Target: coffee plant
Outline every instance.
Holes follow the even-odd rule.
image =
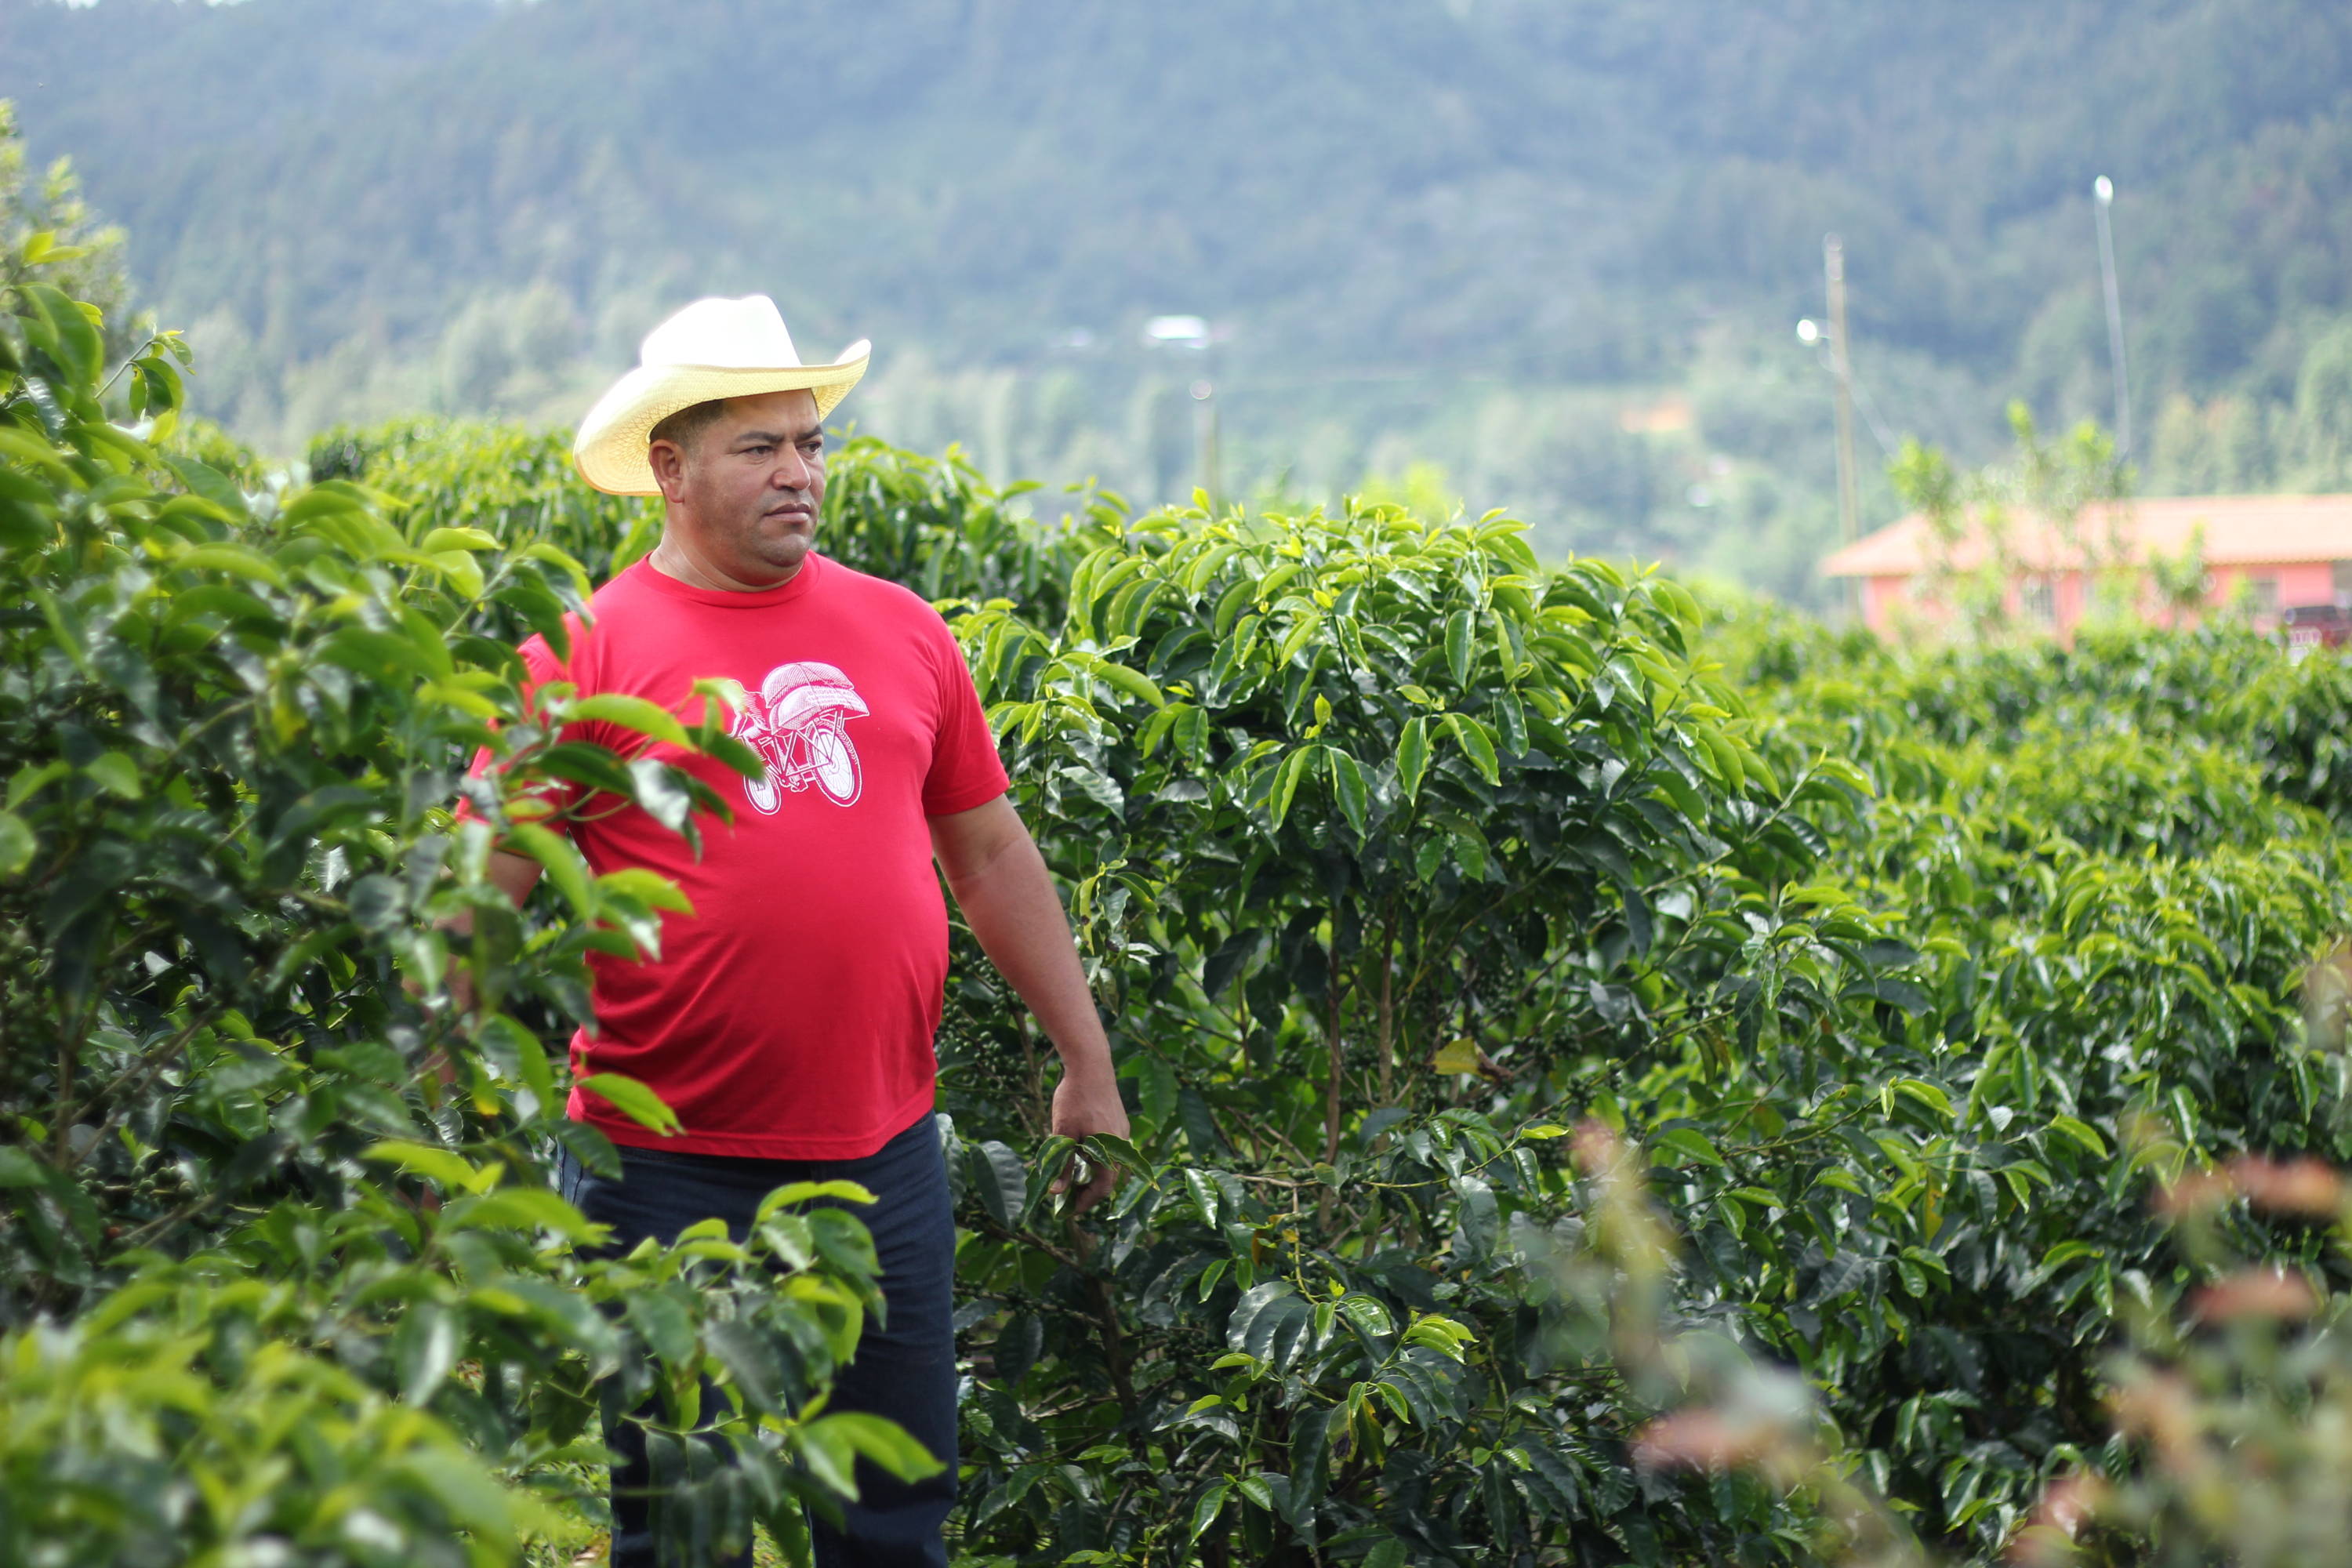
[[[1051,1048],[961,931],[940,1055],[961,1231],[964,1483],[951,1544],[966,1563],[1328,1564],[2297,1560],[2301,1510],[2341,1509],[2321,1437],[2247,1453],[2245,1435],[2338,1402],[2346,969],[2347,666],[2228,627],[1902,653],[1601,561],[1539,562],[1508,517],[1440,520],[1394,508],[1134,510],[1093,494],[1045,528],[964,465],[851,439],[835,456],[824,546],[934,597],[960,636],[1108,1018],[1135,1135],[1081,1152],[1126,1168],[1117,1200],[1079,1221],[1050,1188],[1074,1151],[1047,1132]],[[692,773],[562,740],[581,713],[738,764],[717,687],[666,710],[557,689],[524,702],[513,643],[569,635],[592,584],[651,547],[658,511],[581,487],[555,435],[425,422],[332,433],[286,473],[179,419],[186,348],[166,332],[109,350],[102,313],[57,286],[74,258],[54,235],[16,237],[0,277],[0,1558],[28,1563],[548,1563],[593,1542],[604,1426],[646,1426],[677,1542],[704,1555],[765,1530],[788,1559],[866,1456],[907,1474],[934,1463],[895,1429],[819,1403],[877,1296],[855,1191],[784,1188],[756,1227],[612,1257],[549,1183],[555,1151],[609,1170],[610,1147],[564,1117],[562,1037],[586,1012],[585,954],[647,950],[676,890],[642,871],[593,877],[550,818],[561,783],[623,797],[691,837],[718,802]],[[549,874],[520,911],[485,877],[494,847],[536,857]],[[667,1112],[638,1084],[584,1085],[656,1127]]]
[[[560,743],[566,700],[525,712],[509,636],[521,626],[561,638],[588,584],[579,565],[542,538],[501,539],[336,479],[308,485],[212,468],[173,446],[184,349],[166,334],[110,365],[98,312],[43,279],[60,254],[36,235],[0,267],[0,1559],[32,1563],[239,1562],[494,1563],[560,1548],[589,1486],[598,1422],[639,1421],[675,1490],[666,1526],[684,1543],[802,1537],[803,1511],[845,1493],[858,1454],[907,1472],[933,1464],[895,1427],[814,1407],[876,1300],[875,1264],[849,1190],[782,1190],[750,1236],[705,1232],[614,1258],[546,1180],[553,1141],[609,1170],[611,1148],[562,1119],[559,1068],[515,1007],[578,1017],[586,1006],[584,953],[648,946],[676,890],[644,872],[595,878],[543,820],[546,781],[587,778],[688,831],[702,800],[688,774]],[[484,877],[494,847],[539,855],[552,889],[525,923]],[[477,814],[453,819],[463,763],[478,745],[498,746],[505,771],[468,785]],[[724,753],[722,730],[656,713],[637,721]],[[652,1121],[664,1111],[638,1085],[592,1085]],[[447,980],[462,966],[482,1004],[454,1009]]]

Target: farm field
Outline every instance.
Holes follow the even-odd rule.
[[[971,1564],[2311,1561],[2347,1527],[2343,1026],[2352,668],[2229,626],[1895,652],[1788,613],[1595,559],[1539,561],[1510,517],[1134,508],[1097,493],[1050,531],[961,462],[852,440],[834,460],[824,547],[939,602],[962,643],[1106,1005],[1136,1120],[1119,1199],[1081,1225],[1055,1206],[1042,1043],[961,932],[940,1053],[959,1207],[966,1384],[956,1551]],[[652,544],[657,514],[581,486],[562,436],[504,426],[407,422],[322,436],[296,478],[178,415],[184,346],[169,334],[122,345],[64,288],[73,257],[26,244],[6,264],[0,362],[0,1558],[28,1563],[562,1563],[594,1539],[598,1416],[642,1421],[681,1489],[670,1528],[705,1543],[766,1528],[787,1557],[861,1458],[909,1473],[933,1462],[895,1428],[821,1404],[876,1291],[851,1194],[783,1189],[757,1231],[596,1261],[547,1173],[559,1142],[593,1167],[611,1151],[562,1116],[560,1039],[585,1009],[584,955],[651,945],[677,893],[645,872],[594,877],[545,817],[552,781],[634,803],[688,834],[717,798],[692,770],[562,742],[563,720],[592,711],[680,757],[741,764],[717,685],[675,712],[604,697],[524,709],[509,649]],[[494,843],[541,859],[549,875],[520,919],[484,877]],[[487,743],[507,761],[453,820],[464,759]],[[651,1125],[667,1113],[640,1085],[585,1085]],[[451,1005],[459,964],[484,1005]]]

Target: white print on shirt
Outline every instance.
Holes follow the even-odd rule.
[[[777,666],[768,673],[730,725],[729,733],[751,745],[767,765],[764,778],[745,781],[745,793],[753,808],[765,815],[778,811],[784,791],[799,794],[814,784],[823,795],[843,807],[854,805],[861,794],[862,775],[857,753],[844,727],[849,719],[868,714],[870,710],[844,673],[830,665],[813,661],[796,661]]]

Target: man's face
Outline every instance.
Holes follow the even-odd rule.
[[[653,445],[648,454],[666,500],[670,526],[680,531],[699,560],[742,584],[754,585],[781,582],[796,572],[813,543],[825,479],[823,429],[813,392],[797,390],[727,400],[718,419],[690,439],[690,451],[665,440]]]

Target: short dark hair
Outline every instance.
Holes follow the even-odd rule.
[[[715,399],[693,404],[668,415],[651,427],[647,438],[648,447],[656,442],[668,441],[679,447],[682,452],[690,452],[696,440],[723,413],[724,400]]]

